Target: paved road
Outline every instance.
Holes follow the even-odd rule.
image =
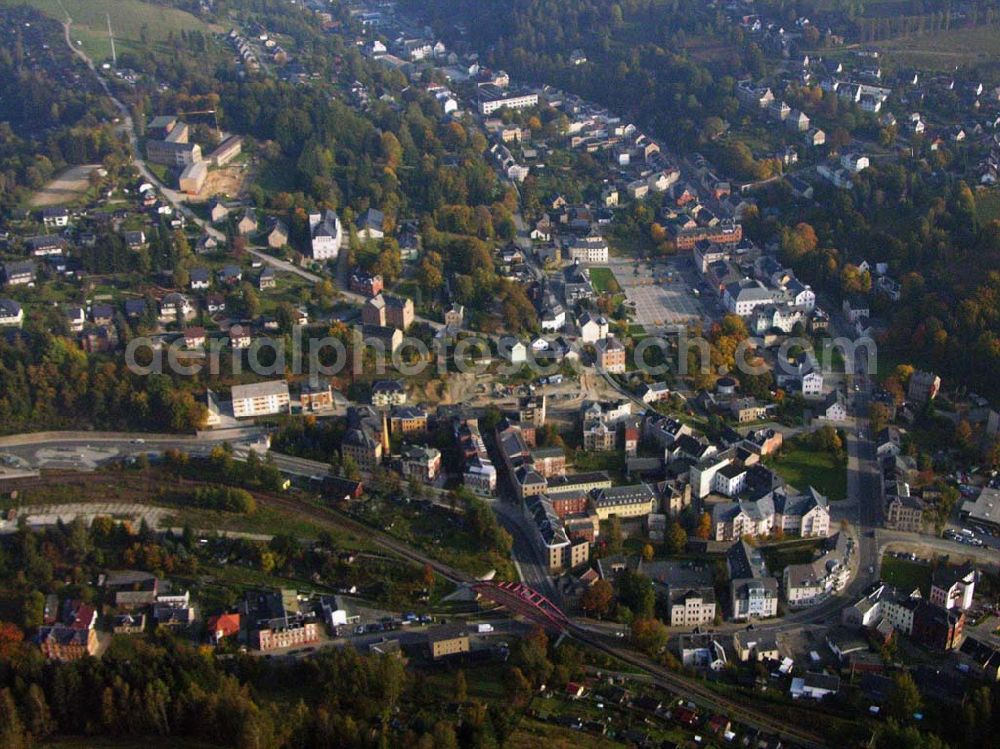
[[[255,442],[264,434],[264,430],[252,427],[238,429],[187,435],[95,432],[91,434],[76,432],[13,435],[0,438],[0,455],[7,464],[21,468],[45,468],[71,470],[94,470],[104,463],[142,454],[159,454],[170,448],[196,454],[208,454],[215,445],[225,443],[246,445]]]

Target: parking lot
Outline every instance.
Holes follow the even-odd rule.
[[[635,322],[647,328],[670,327],[686,325],[704,318],[705,310],[699,297],[692,291],[694,285],[689,268],[683,264],[684,259],[666,263],[660,263],[654,267],[644,263],[637,265],[632,261],[626,260],[612,262],[610,267],[628,300],[635,307]]]

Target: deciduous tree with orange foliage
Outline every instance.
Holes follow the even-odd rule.
[[[712,529],[712,523],[711,516],[708,512],[704,512],[699,519],[698,525],[696,531],[696,536],[700,539],[706,540],[710,538]]]
[[[10,658],[18,649],[24,638],[24,634],[20,627],[10,622],[0,622],[0,658]]]
[[[614,593],[612,585],[607,580],[599,580],[586,590],[581,598],[580,605],[582,610],[589,615],[601,618],[610,613],[614,599]]]

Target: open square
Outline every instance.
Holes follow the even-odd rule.
[[[635,322],[645,327],[671,327],[689,324],[702,319],[705,313],[702,303],[692,291],[692,285],[683,274],[669,266],[665,270],[655,269],[645,264],[635,265],[632,261],[613,262],[611,268],[627,299],[635,307]]]

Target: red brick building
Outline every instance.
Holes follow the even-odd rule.
[[[359,271],[355,271],[351,276],[349,282],[349,291],[369,297],[374,297],[383,291],[384,286],[382,276],[378,274],[373,275]]]
[[[558,517],[563,518],[567,515],[586,512],[588,505],[588,498],[586,493],[573,491],[561,493],[552,493],[547,495],[552,505],[553,510]]]
[[[956,609],[946,609],[942,607],[922,600],[914,610],[911,639],[929,648],[944,651],[956,649],[960,646],[962,641],[965,621],[965,613]]]

